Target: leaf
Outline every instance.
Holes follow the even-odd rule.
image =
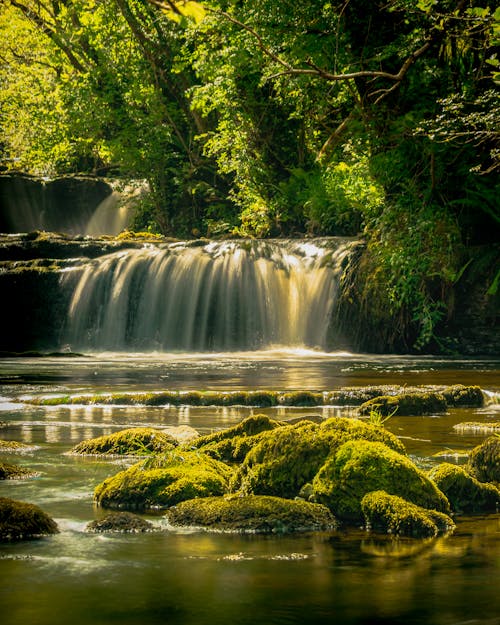
[[[164,12],[168,18],[180,24],[184,18],[187,18],[198,24],[204,19],[206,12],[202,4],[193,0],[181,0],[171,3],[175,6],[176,10],[171,9],[164,9]]]

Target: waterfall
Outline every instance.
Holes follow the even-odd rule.
[[[173,243],[115,252],[87,262],[77,270],[65,273],[61,279],[73,288],[65,331],[64,341],[75,350],[144,350],[220,351],[269,348],[279,346],[327,349],[329,329],[343,263],[356,241],[342,238],[308,240],[270,241],[239,240],[218,242]]]

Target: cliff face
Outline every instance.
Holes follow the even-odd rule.
[[[105,180],[82,176],[68,176],[46,181],[42,179],[20,174],[1,174],[0,179],[0,232],[10,233],[27,232],[38,230],[76,234],[84,231],[95,210],[113,192],[111,187]]]

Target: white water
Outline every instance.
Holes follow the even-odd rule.
[[[269,348],[273,346],[300,347],[323,350],[336,348],[331,343],[331,319],[336,301],[343,261],[357,243],[351,239],[325,239],[306,241],[240,241],[210,242],[205,245],[191,246],[181,243],[116,252],[88,262],[83,268],[74,288],[64,340],[73,350],[150,350],[221,351]],[[74,277],[71,272],[61,278],[70,284]]]

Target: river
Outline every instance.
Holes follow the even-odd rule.
[[[105,514],[91,503],[94,486],[126,464],[125,460],[73,457],[64,453],[84,439],[136,425],[167,426],[188,425],[203,433],[230,426],[252,413],[266,413],[284,420],[314,414],[325,417],[354,414],[349,407],[279,408],[256,409],[240,407],[36,406],[21,401],[28,396],[150,390],[193,390],[284,389],[333,390],[340,387],[386,384],[410,385],[479,384],[489,399],[484,408],[451,410],[445,415],[391,418],[385,426],[401,438],[412,458],[421,466],[430,466],[439,461],[433,454],[445,452],[447,461],[463,463],[463,453],[484,440],[484,433],[459,433],[453,426],[464,421],[498,422],[500,414],[500,360],[365,355],[277,349],[259,352],[199,353],[94,353],[84,357],[4,358],[0,360],[0,437],[34,445],[33,451],[23,454],[2,454],[2,458],[40,472],[36,479],[0,482],[0,495],[37,504],[57,520],[61,533],[41,540],[0,545],[0,611],[3,625],[109,625],[116,622],[122,625],[217,625],[234,624],[293,625],[337,623],[342,624],[500,625],[500,514],[456,518],[457,528],[452,536],[422,540],[378,536],[361,529],[279,536],[221,534],[166,528],[160,513],[143,515],[162,531],[134,535],[85,533],[86,523]]]

